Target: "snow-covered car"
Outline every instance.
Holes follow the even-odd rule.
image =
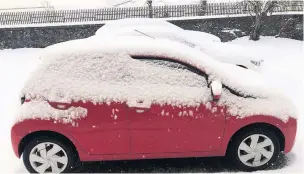
[[[251,50],[243,46],[229,43],[221,43],[220,38],[211,34],[197,31],[185,30],[164,20],[156,19],[136,19],[124,19],[111,21],[107,22],[104,26],[97,30],[95,36],[103,38],[106,37],[110,37],[114,35],[120,36],[124,36],[128,35],[133,36],[146,35],[155,38],[165,38],[173,40],[182,43],[189,45],[187,46],[195,47],[208,54],[212,57],[222,62],[233,64],[244,68],[259,71],[260,67],[263,62],[262,58],[258,59],[251,55]]]
[[[94,161],[196,157],[225,156],[239,168],[243,170],[256,170],[263,169],[276,160],[280,151],[290,152],[294,144],[297,126],[297,110],[291,101],[278,91],[267,83],[260,74],[229,64],[219,62],[198,50],[177,42],[166,39],[155,39],[144,36],[130,36],[126,37],[111,37],[100,43],[100,39],[95,37],[56,44],[45,49],[41,65],[28,80],[22,91],[23,100],[11,131],[12,146],[17,157],[23,156],[23,161],[29,172],[68,172],[75,168],[76,161]]]

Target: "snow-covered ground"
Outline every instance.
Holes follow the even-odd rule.
[[[0,113],[1,117],[0,124],[0,137],[2,142],[0,147],[0,171],[3,173],[21,173],[26,172],[21,160],[15,157],[11,147],[10,134],[10,127],[14,120],[13,116],[16,108],[20,106],[19,92],[27,78],[39,63],[38,53],[42,49],[17,49],[15,50],[0,50],[0,79],[1,83],[0,88]],[[232,41],[233,44],[238,44],[250,48],[250,52],[246,54],[251,54],[256,57],[265,59],[261,73],[274,85],[275,85],[288,95],[296,104],[302,115],[304,114],[304,106],[301,106],[304,101],[304,75],[303,42],[289,39],[266,37],[262,37],[260,41],[256,42],[250,41],[245,37]],[[260,173],[275,173],[279,172],[288,173],[303,173],[304,155],[303,147],[304,145],[304,122],[301,116],[299,120],[297,139],[295,146],[291,153],[286,156],[288,160],[287,165],[277,171],[271,171],[257,172]],[[179,171],[184,172],[195,172],[198,166],[205,167],[202,165],[198,165],[193,164],[194,166],[188,164]],[[154,170],[158,171],[157,166]],[[137,172],[146,172],[144,170]],[[201,169],[197,171],[205,171]],[[225,172],[224,168],[222,172]],[[83,172],[89,172],[84,170]]]
[[[138,6],[142,6],[146,5],[147,0],[76,0],[78,1],[72,0],[26,0],[28,1],[20,0],[3,1],[5,0],[1,1],[0,2],[0,9],[13,8],[18,8],[39,7],[46,7],[47,5],[52,6],[57,9],[63,9],[67,8],[71,9],[76,8],[92,8],[113,7],[117,7]],[[153,0],[153,5],[163,5],[192,4],[196,4],[200,2],[200,0]],[[237,1],[241,1],[239,0],[208,0],[208,2],[224,2],[231,1],[229,2]]]

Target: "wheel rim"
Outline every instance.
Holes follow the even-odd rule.
[[[29,160],[32,167],[36,172],[41,173],[59,173],[63,171],[66,167],[68,163],[68,158],[66,153],[64,149],[60,146],[56,144],[48,142],[44,142],[37,145],[32,149],[29,156]]]
[[[274,145],[271,139],[268,137],[264,135],[260,134],[253,134],[244,139],[241,143],[238,148],[238,156],[241,162],[247,166],[252,167],[258,167],[263,165],[270,161],[270,160],[273,156],[274,152]]]

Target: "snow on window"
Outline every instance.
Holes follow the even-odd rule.
[[[287,122],[289,116],[297,118],[297,111],[292,103],[273,88],[267,85],[260,75],[252,71],[243,69],[235,66],[218,62],[198,50],[189,47],[185,45],[167,40],[149,38],[136,36],[138,37],[119,37],[108,40],[101,40],[97,38],[91,38],[67,42],[52,46],[45,50],[44,60],[40,68],[35,72],[26,85],[23,90],[23,94],[28,98],[45,98],[51,101],[81,101],[104,102],[108,103],[113,102],[130,102],[144,99],[155,104],[169,104],[177,106],[197,106],[204,103],[211,111],[210,102],[212,99],[211,92],[207,84],[207,79],[204,74],[208,74],[208,83],[215,79],[220,80],[223,84],[223,91],[218,104],[227,106],[229,114],[242,118],[248,116],[257,115],[261,114],[275,116]],[[170,58],[184,63],[176,63],[154,60],[155,57]],[[204,72],[201,74],[191,70],[188,66],[184,66],[185,62]],[[133,58],[129,55],[136,56],[143,56],[150,60]],[[29,110],[42,110],[37,107],[29,107],[25,106]]]

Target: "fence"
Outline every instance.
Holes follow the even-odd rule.
[[[92,9],[66,10],[53,10],[47,7],[45,10],[27,11],[0,12],[0,26],[11,25],[37,24],[58,23],[92,22],[97,21],[113,20],[125,18],[159,18],[182,17],[207,16],[222,15],[228,15],[249,14],[250,9],[245,2],[210,3],[207,3],[203,0],[201,4],[176,5],[137,7],[114,8]],[[303,12],[303,1],[280,1],[281,5],[275,7],[274,12]]]

